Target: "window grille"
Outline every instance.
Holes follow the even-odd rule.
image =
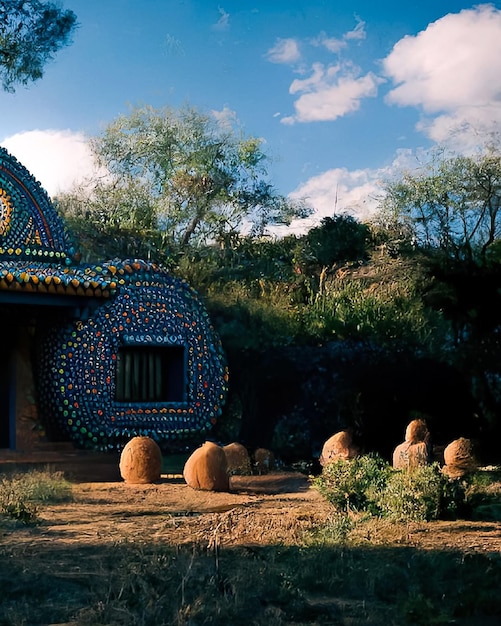
[[[119,349],[117,357],[116,382],[116,389],[115,396],[117,402],[147,403],[152,402],[186,402],[186,391],[185,350],[184,346],[155,347],[147,346],[127,346]]]

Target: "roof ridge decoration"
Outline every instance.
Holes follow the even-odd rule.
[[[16,158],[0,146],[0,259],[27,259],[51,263],[59,263],[69,265],[78,259],[73,242],[63,220],[55,208],[42,186]]]

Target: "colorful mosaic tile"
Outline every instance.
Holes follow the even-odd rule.
[[[56,261],[70,263],[74,260],[76,253],[74,246],[62,220],[42,187],[20,163],[4,149],[0,147],[0,258],[20,259],[25,258],[50,262]]]
[[[51,328],[43,339],[39,360],[40,382],[40,400],[46,414],[51,416],[52,426],[73,438],[81,446],[104,450],[120,448],[133,436],[148,435],[165,447],[211,429],[219,417],[226,394],[228,374],[221,346],[203,306],[194,291],[184,282],[174,278],[156,266],[136,261],[117,266],[117,274],[123,277],[124,284],[119,286],[115,296],[97,309],[87,321],[74,321],[65,326]],[[147,346],[153,348],[178,346],[186,349],[185,372],[186,397],[181,401],[140,402],[121,402],[116,399],[117,359],[120,348],[129,346]],[[134,268],[130,274],[123,267]]]
[[[207,432],[216,423],[227,394],[228,372],[222,348],[204,307],[194,290],[156,265],[139,260],[110,261],[97,265],[79,265],[64,224],[40,186],[15,159],[0,148],[0,297],[3,292],[29,295],[31,306],[42,296],[81,296],[89,303],[84,320],[58,316],[49,327],[37,328],[36,384],[38,409],[49,431],[70,439],[79,447],[101,450],[121,449],[131,437],[142,435],[150,436],[166,449]],[[126,400],[119,384],[137,386],[137,377],[142,378],[143,396]],[[139,371],[141,362],[156,358],[157,367],[153,382],[147,378],[151,370]],[[132,364],[118,382],[119,361],[127,362],[128,357]],[[179,389],[174,393],[165,390],[170,375]]]

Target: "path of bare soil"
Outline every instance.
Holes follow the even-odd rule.
[[[41,509],[42,524],[36,529],[17,530],[15,542],[27,544],[49,542],[60,546],[74,543],[83,544],[108,544],[126,541],[137,542],[158,542],[171,545],[192,543],[209,545],[216,540],[222,545],[229,546],[298,545],[304,540],[305,534],[322,526],[332,514],[331,507],[312,485],[308,477],[299,473],[277,472],[263,476],[231,477],[231,493],[198,491],[188,487],[180,476],[165,476],[157,484],[131,485],[120,481],[109,482],[75,483],[73,487],[74,502],[46,506]],[[488,553],[501,552],[501,522],[456,521],[452,522],[412,523],[404,527],[398,536],[392,535],[392,540],[398,544],[429,549],[451,549],[465,552]]]

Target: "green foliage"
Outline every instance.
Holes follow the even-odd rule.
[[[262,279],[253,281],[248,284],[236,281],[220,284],[218,289],[216,284],[212,285],[206,294],[206,304],[212,320],[226,348],[267,350],[274,346],[289,345],[301,336],[301,322],[290,302],[290,295],[286,285]]]
[[[430,352],[438,345],[443,355],[447,342],[448,325],[444,322],[440,313],[426,307],[421,296],[422,281],[418,262],[405,264],[395,261],[395,266],[379,267],[375,264],[360,271],[347,272],[346,276],[327,279],[303,311],[304,328],[310,335],[319,339],[335,338],[342,339],[364,339],[374,341],[382,345],[401,345],[426,347]]]
[[[439,312],[425,306],[421,294],[426,285],[419,258],[407,260],[375,259],[365,266],[347,267],[334,275],[324,271],[318,276],[314,272],[298,271],[298,253],[305,248],[301,238],[290,237],[276,241],[238,238],[227,248],[205,247],[187,249],[180,258],[176,271],[195,287],[204,297],[215,326],[222,337],[230,339],[232,345],[265,349],[270,346],[323,342],[335,339],[371,340],[383,345],[404,345],[425,348],[431,352],[436,348],[442,356],[447,345],[448,325]]]
[[[3,484],[0,487],[0,513],[16,521],[18,521],[26,525],[30,525],[38,523],[39,519],[38,512],[38,506],[32,502],[27,502],[14,490],[6,488]]]
[[[177,257],[177,272],[192,284],[196,285],[198,289],[205,290],[210,286],[216,289],[221,285],[230,282],[237,281],[245,285],[260,279],[278,282],[293,282],[296,275],[293,269],[295,248],[298,244],[298,239],[291,237],[280,239],[259,238],[247,236],[241,236],[236,233],[229,233],[220,239],[218,245],[185,247]]]
[[[428,521],[452,516],[456,509],[463,505],[465,496],[464,490],[460,488],[459,483],[452,483],[441,471],[437,463],[428,466],[417,468],[411,471],[396,471],[391,473],[378,499],[378,505],[382,516],[398,521]]]
[[[38,523],[40,506],[44,504],[70,501],[72,497],[71,486],[62,475],[46,471],[33,471],[2,478],[0,482],[0,513],[26,525]]]
[[[321,476],[315,479],[315,484],[321,494],[337,508],[343,511],[367,511],[377,515],[379,511],[378,501],[380,492],[386,485],[390,471],[388,464],[380,457],[374,454],[361,456],[349,461],[340,459],[326,465],[323,469]]]
[[[43,68],[59,49],[69,44],[70,38],[76,27],[76,16],[72,11],[60,9],[56,3],[37,0],[0,0],[0,80],[5,91],[14,92],[16,84],[26,85],[31,82],[40,79],[43,75]]]
[[[380,213],[376,220],[395,231],[412,232],[416,244],[426,249],[440,251],[446,259],[485,266],[489,249],[501,235],[501,155],[492,149],[478,156],[470,157],[438,154],[416,174],[406,172],[399,180],[388,183],[380,207]]]
[[[394,470],[388,463],[377,456],[365,455],[349,461],[340,459],[324,467],[321,475],[315,480],[315,484],[320,493],[340,511],[362,511],[394,521],[427,521],[446,518],[454,518],[465,508],[466,492],[463,483],[449,480],[441,471],[437,463],[411,470]]]
[[[328,266],[338,262],[343,263],[349,261],[359,261],[367,258],[367,249],[370,237],[370,230],[367,225],[361,223],[351,216],[347,215],[336,215],[332,217],[326,217],[322,219],[320,226],[312,228],[305,237],[305,244],[318,264]]]
[[[450,323],[449,343],[454,343],[454,351],[449,351],[447,358],[469,376],[479,415],[483,414],[495,429],[501,405],[501,397],[495,381],[501,372],[500,349],[500,327],[498,311],[501,304],[501,267],[499,263],[499,242],[501,238],[501,156],[498,147],[490,147],[473,156],[459,156],[442,151],[431,155],[430,161],[414,172],[407,172],[387,185],[375,222],[374,231],[382,245],[389,249],[397,241],[404,243],[404,253],[408,255],[409,243],[424,252],[428,259],[426,270],[429,279],[427,288],[418,293],[425,307],[436,311]]]
[[[225,240],[231,234],[239,231],[244,221],[250,224],[253,235],[262,234],[269,224],[289,223],[292,218],[307,214],[305,206],[290,201],[276,192],[267,178],[266,161],[259,138],[244,138],[239,130],[191,107],[178,109],[144,107],[133,109],[129,116],[122,115],[109,125],[102,135],[93,139],[91,145],[98,163],[107,174],[59,198],[59,205],[67,216],[76,224],[87,221],[99,232],[105,227],[119,231],[134,229],[143,233],[157,232],[161,234],[163,248],[168,247],[175,252],[184,250],[188,245]],[[154,261],[161,260],[158,247],[158,242],[150,246]]]
[[[463,480],[454,482],[461,482],[463,488],[465,492],[465,499],[467,511],[472,518],[478,520],[497,521],[501,521],[501,491],[500,486],[501,472],[501,468],[492,467],[485,469],[479,470],[465,477]]]

